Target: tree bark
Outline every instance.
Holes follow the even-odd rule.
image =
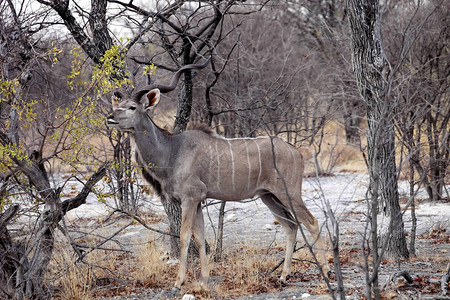
[[[106,51],[110,49],[113,43],[110,35],[108,30],[106,14],[107,2],[106,0],[92,0],[91,3],[92,10],[89,16],[89,23],[93,37],[93,41],[97,47],[96,55],[100,57],[103,56]]]
[[[181,203],[175,199],[168,199],[163,195],[161,195],[161,202],[168,217],[170,238],[170,256],[178,258],[180,255],[180,243],[179,239],[181,226],[181,216],[182,214]]]
[[[177,113],[173,128],[174,133],[179,133],[185,130],[190,119],[192,104],[192,93],[193,85],[192,74],[189,70],[183,73],[184,78],[181,82],[181,86],[178,98]],[[176,199],[161,199],[166,213],[168,217],[170,230],[171,235],[170,236],[170,251],[172,256],[179,257],[180,253],[180,242],[178,238],[173,235],[179,236],[180,232],[182,215],[181,202]],[[184,46],[183,61],[183,66],[191,63],[189,58],[191,46],[190,42],[187,38],[183,39]]]
[[[176,117],[173,128],[174,132],[177,133],[181,132],[185,130],[190,119],[193,97],[193,80],[192,73],[189,69],[188,71],[184,72],[184,78],[181,82],[180,86],[180,90],[178,98],[177,112]],[[191,42],[186,36],[183,40],[183,56],[182,61],[183,65],[187,65],[193,62],[190,57],[191,48],[192,48]]]
[[[7,209],[4,213],[0,214],[0,286],[2,287],[0,290],[0,298],[3,299],[13,298],[16,293],[15,290],[15,286],[17,281],[19,264],[23,256],[23,245],[17,244],[13,242],[6,226],[19,210],[19,205],[16,204]]]
[[[219,210],[219,214],[218,225],[216,243],[216,247],[214,255],[214,260],[215,262],[219,262],[222,260],[223,244],[224,222],[225,210],[226,202],[222,201]]]
[[[387,66],[385,57],[382,48],[381,29],[378,0],[348,0],[350,26],[352,38],[352,62],[359,90],[365,104],[368,123],[367,145],[368,151],[368,166],[370,178],[369,191],[372,210],[371,214],[372,220],[372,227],[377,226],[376,217],[378,208],[382,207],[385,212],[391,216],[391,222],[390,227],[392,232],[385,237],[390,238],[387,251],[397,257],[408,258],[409,254],[407,247],[401,211],[400,211],[395,158],[395,136],[391,104],[388,98],[387,80],[384,70]],[[377,270],[379,261],[377,252],[376,237],[373,237],[374,264],[373,277],[377,278]],[[373,289],[376,298],[379,298],[378,283],[376,280]],[[372,228],[372,234],[376,234],[376,228]],[[374,201],[381,203],[379,207]]]
[[[191,71],[184,72],[184,80],[181,81],[181,87],[178,99],[177,113],[173,128],[174,132],[177,133],[181,132],[185,130],[190,119],[192,106],[193,96],[193,83]]]

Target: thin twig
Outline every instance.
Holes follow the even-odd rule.
[[[285,259],[283,257],[280,262],[267,273],[267,275],[269,275],[275,271],[284,263]],[[305,244],[298,248],[295,248],[293,252],[294,253],[301,249],[305,248],[307,245]],[[294,258],[293,259],[293,260],[304,261],[310,262],[316,264],[315,262],[308,260],[302,260]]]
[[[113,213],[118,212],[128,216],[132,218],[138,222],[142,225],[147,229],[164,235],[172,236],[178,238],[179,238],[179,235],[173,234],[169,232],[164,231],[148,226],[142,219],[135,215],[120,209],[115,209],[113,212]]]

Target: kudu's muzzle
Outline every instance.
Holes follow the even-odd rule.
[[[106,121],[106,125],[109,127],[114,127],[114,126],[119,124],[116,120],[115,122],[114,116],[115,115],[111,114],[107,117]]]

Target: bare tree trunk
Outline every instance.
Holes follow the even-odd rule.
[[[415,256],[415,245],[416,235],[417,223],[417,219],[415,211],[415,202],[414,179],[414,167],[412,163],[409,164],[410,172],[410,191],[411,211],[412,225],[411,229],[410,240],[410,246],[409,250],[411,256]]]
[[[161,202],[168,217],[170,238],[170,256],[179,258],[180,254],[180,243],[179,238],[181,226],[181,213],[182,215],[181,203],[175,199],[165,199],[165,195],[161,195]]]
[[[387,251],[399,257],[409,257],[408,253],[401,211],[400,212],[395,157],[395,136],[391,104],[387,96],[386,78],[384,76],[384,69],[386,65],[386,60],[382,50],[381,29],[379,14],[379,0],[364,1],[360,0],[349,0],[349,17],[352,36],[353,56],[353,66],[360,92],[366,105],[368,124],[368,134],[369,168],[371,193],[375,192],[372,187],[378,186],[380,189],[379,196],[385,212],[391,216],[392,228],[392,237]]]
[[[219,213],[218,226],[216,242],[216,247],[214,257],[215,262],[220,262],[222,257],[223,247],[223,241],[224,223],[225,209],[226,203],[227,202],[223,201],[220,206]]]
[[[375,180],[370,184],[370,188],[374,190],[371,193],[371,197],[369,206],[370,208],[371,234],[372,250],[371,248],[372,258],[372,262],[373,272],[371,276],[369,276],[369,268],[366,269],[366,295],[367,299],[371,299],[372,291],[375,299],[380,299],[378,268],[379,255],[378,250],[378,243],[379,245],[377,227],[378,229],[378,221],[377,217],[378,213],[378,202],[379,180]],[[378,175],[374,174],[370,176],[372,178]]]
[[[191,113],[193,94],[193,82],[191,73],[192,72],[188,71],[184,73],[184,80],[181,81],[181,89],[179,94],[178,101],[177,113],[173,129],[176,134],[185,130],[190,119]]]
[[[110,49],[113,43],[112,39],[108,30],[108,21],[106,17],[106,13],[107,5],[108,1],[104,0],[91,0],[91,7],[92,9],[89,15],[89,23],[92,34],[93,41],[97,47],[97,57],[102,57],[106,51]],[[80,46],[84,47],[83,46],[80,42]]]
[[[395,157],[395,137],[391,104],[387,98],[386,80],[383,73],[387,61],[382,50],[381,29],[378,0],[348,0],[350,26],[352,37],[352,62],[357,82],[362,98],[365,103],[368,123],[368,165],[370,178],[369,191],[371,203],[373,268],[373,273],[368,285],[373,284],[372,291],[376,299],[380,298],[378,283],[378,267],[380,260],[378,253],[377,226],[378,200],[391,218],[392,233],[385,236],[390,239],[387,251],[398,257],[409,257],[399,203]],[[367,297],[371,298],[370,287],[368,287]]]
[[[181,82],[180,86],[180,90],[178,98],[178,102],[176,118],[174,124],[173,129],[176,134],[185,130],[190,119],[192,106],[193,96],[193,81],[192,74],[190,70],[184,72],[184,78]],[[190,58],[192,46],[191,41],[187,37],[183,37],[183,51],[182,64],[187,65],[193,63],[194,60]]]

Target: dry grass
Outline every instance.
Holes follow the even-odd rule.
[[[136,259],[133,261],[136,265],[133,271],[133,275],[137,281],[142,282],[145,286],[158,287],[162,287],[167,286],[167,283],[173,279],[175,275],[175,267],[172,267],[164,262],[165,251],[152,240],[150,240],[144,244],[139,246],[136,253]]]
[[[219,262],[209,261],[209,266],[213,284],[206,289],[199,284],[200,270],[198,259],[190,257],[188,271],[186,277],[186,281],[183,287],[183,292],[194,294],[201,299],[224,299],[233,294],[238,295],[242,295],[265,292],[271,290],[278,284],[277,277],[270,273],[280,260],[281,256],[277,249],[266,250],[261,248],[257,245],[253,245],[249,243],[243,243],[239,248],[227,249],[223,255],[223,259]],[[139,247],[137,256],[129,265],[134,269],[131,276],[135,276],[136,283],[141,284],[147,288],[157,289],[160,288],[167,289],[172,287],[175,281],[178,265],[168,265],[164,259],[165,252],[162,246],[152,241],[150,241],[144,245]]]
[[[76,259],[70,250],[70,245],[61,243],[58,243],[55,249],[49,268],[48,276],[51,276],[47,280],[50,285],[56,287],[57,292],[54,298],[66,300],[87,300],[92,299],[92,288],[94,285],[94,278],[91,266],[81,263],[76,263]]]
[[[83,263],[76,263],[71,247],[66,243],[58,243],[54,253],[47,282],[53,286],[55,291],[53,299],[84,299],[109,298],[121,295],[123,300],[131,294],[141,294],[146,291],[158,292],[171,289],[175,281],[178,265],[168,265],[164,258],[167,244],[150,236],[148,241],[135,247],[131,254],[114,251],[98,250],[89,254]],[[198,259],[190,258],[186,280],[181,293],[193,294],[199,299],[229,299],[247,295],[285,291],[291,286],[302,287],[303,291],[315,294],[327,294],[327,290],[314,264],[310,263],[312,257],[307,249],[301,249],[295,253],[292,269],[292,276],[287,287],[279,286],[278,277],[281,272],[281,266],[273,272],[274,267],[281,261],[284,255],[284,247],[273,246],[263,247],[257,243],[244,240],[241,245],[236,245],[232,248],[225,248],[222,261],[218,262],[210,261],[211,285],[205,290],[198,282],[200,271]],[[436,246],[445,244],[449,234],[439,225],[428,234],[418,237],[418,242],[423,246],[432,247],[434,251],[424,251],[423,254],[411,259],[411,274],[420,274],[413,266],[429,265],[427,272],[431,274],[445,271],[447,247],[443,247],[438,251]],[[343,244],[341,248],[341,263],[344,269],[355,270],[363,265],[361,248]],[[356,278],[345,278],[348,288],[347,292],[353,295],[363,295],[357,287],[363,284],[360,274],[349,272],[345,273]],[[384,260],[383,265],[384,274],[389,274],[395,271],[399,262],[395,260]],[[420,283],[434,291],[431,283]],[[85,242],[95,244],[96,238],[90,240],[86,238]],[[105,244],[105,247],[112,248],[112,244]]]
[[[102,246],[112,250],[96,250],[88,253],[83,259],[83,261],[78,261],[72,247],[68,242],[60,241],[55,243],[52,259],[49,265],[46,282],[48,287],[54,291],[53,299],[59,299],[76,300],[93,299],[96,295],[108,294],[112,294],[110,289],[111,283],[119,285],[126,281],[131,273],[127,270],[130,262],[132,262],[131,256],[119,251],[114,251],[118,248],[114,243],[108,242]],[[82,243],[88,245],[95,245],[100,241],[99,237],[89,236],[77,240],[77,243]],[[106,283],[109,287],[103,291],[99,291]],[[135,261],[131,265],[136,266]],[[116,278],[119,281],[115,282]]]
[[[281,258],[273,248],[270,252],[266,249],[261,249],[258,245],[254,245],[247,243],[238,248],[226,251],[221,262],[211,264],[211,272],[213,275],[220,276],[223,280],[216,285],[216,292],[221,296],[225,296],[228,294],[244,294],[264,292],[270,289],[270,272],[277,264]]]
[[[175,281],[178,265],[168,265],[164,259],[165,253],[163,246],[149,239],[148,242],[137,247],[133,257],[101,250],[95,251],[88,255],[85,263],[75,263],[75,258],[69,245],[59,246],[55,253],[51,263],[49,283],[55,288],[54,299],[93,299],[97,297],[108,297],[136,292],[143,288],[148,289],[170,289]],[[281,289],[277,276],[281,271],[281,267],[272,274],[272,269],[280,262],[282,255],[277,248],[263,249],[256,244],[244,243],[238,248],[228,249],[224,252],[223,259],[219,262],[209,261],[210,272],[214,283],[206,289],[199,284],[200,270],[198,260],[191,257],[190,259],[186,281],[183,287],[183,292],[194,294],[200,299],[225,299],[231,295],[243,295],[268,292]],[[294,262],[293,269],[304,268],[298,262]]]

